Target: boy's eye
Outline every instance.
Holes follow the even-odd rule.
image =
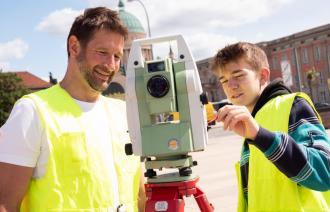
[[[237,75],[233,76],[236,78],[241,78],[245,76],[247,74],[242,73]]]

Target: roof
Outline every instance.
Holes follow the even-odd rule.
[[[141,23],[138,18],[137,18],[132,14],[126,11],[125,10],[125,6],[123,2],[121,1],[119,1],[119,6],[118,4],[119,10],[119,16],[121,20],[128,29],[129,32],[142,33],[146,34],[145,33],[145,32],[144,28],[143,28]]]
[[[51,85],[50,83],[30,73],[26,71],[22,71],[20,72],[14,72],[18,77],[22,79],[22,81],[23,85],[29,89],[34,90],[38,89],[42,89],[50,87]]]

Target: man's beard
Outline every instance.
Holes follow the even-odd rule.
[[[79,69],[83,77],[91,88],[96,91],[101,92],[102,92],[107,89],[114,76],[115,72],[114,70],[109,70],[106,66],[102,65],[99,64],[92,67],[87,63],[85,61],[82,57],[81,59],[81,55],[78,55],[78,59],[77,57]],[[104,81],[96,77],[93,73],[98,72],[95,70],[101,70],[101,71],[106,73],[110,73],[110,76],[109,76],[107,81]]]

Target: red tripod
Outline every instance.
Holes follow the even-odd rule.
[[[190,197],[189,196],[193,195],[201,211],[202,212],[213,212],[214,208],[211,203],[209,203],[203,191],[196,186],[196,184],[200,177],[198,177],[191,180],[179,182],[154,183],[149,183],[145,184],[146,192],[147,193],[146,212],[156,212],[160,211],[173,212],[184,212],[184,196]]]

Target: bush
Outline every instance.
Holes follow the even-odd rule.
[[[29,93],[29,90],[20,82],[22,81],[15,73],[7,72],[1,72],[0,70],[0,127],[4,124],[8,117],[15,103],[19,98],[28,93]]]

